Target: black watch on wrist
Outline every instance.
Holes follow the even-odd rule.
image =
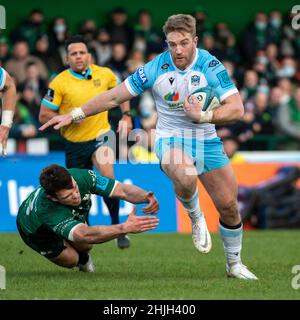
[[[125,111],[121,113],[123,114],[121,115],[126,115],[130,117],[132,117],[133,116],[131,112],[132,111]]]

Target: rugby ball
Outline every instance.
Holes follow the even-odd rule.
[[[202,106],[202,110],[205,111],[209,111],[214,109],[220,106],[220,102],[214,91],[211,87],[206,86],[206,87],[199,88],[192,92],[190,96],[195,96]],[[191,101],[190,99],[189,97],[189,101]]]

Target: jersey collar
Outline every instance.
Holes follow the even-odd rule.
[[[75,72],[70,68],[68,69],[71,74],[75,77],[79,79],[83,79],[81,80],[87,79],[87,76],[91,74],[91,68],[89,67],[84,76],[79,74]]]
[[[198,58],[198,50],[196,47],[196,53],[194,58],[192,62],[186,69],[182,70],[176,67],[175,63],[173,61],[170,51],[169,52],[170,59],[172,64],[176,71],[182,74],[184,74],[192,68],[196,62]]]

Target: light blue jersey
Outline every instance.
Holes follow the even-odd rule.
[[[5,85],[6,79],[6,72],[1,66],[0,68],[0,90],[4,90],[3,89]]]
[[[226,70],[222,63],[215,57],[211,55],[208,51],[197,49],[195,57],[191,65],[183,71],[177,68],[173,62],[169,51],[160,54],[151,61],[139,69],[125,80],[125,84],[129,92],[134,96],[138,95],[148,89],[152,89],[158,114],[158,119],[156,129],[156,138],[164,137],[189,135],[188,131],[192,137],[197,129],[202,129],[202,139],[213,139],[217,137],[214,124],[207,123],[201,124],[194,123],[185,113],[183,109],[184,99],[197,89],[207,86],[212,87],[221,102],[231,95],[238,92],[237,89],[230,79]]]

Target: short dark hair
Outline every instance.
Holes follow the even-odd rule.
[[[84,45],[88,48],[86,41],[85,41],[83,36],[81,35],[73,35],[66,39],[65,44],[65,49],[67,53],[68,51],[68,47],[70,44],[77,43],[81,43],[86,44]]]
[[[44,168],[41,173],[39,178],[40,182],[40,184],[44,189],[47,195],[53,196],[56,197],[56,193],[64,189],[71,189],[73,188],[72,177],[68,170],[61,166],[56,164],[52,164]]]

